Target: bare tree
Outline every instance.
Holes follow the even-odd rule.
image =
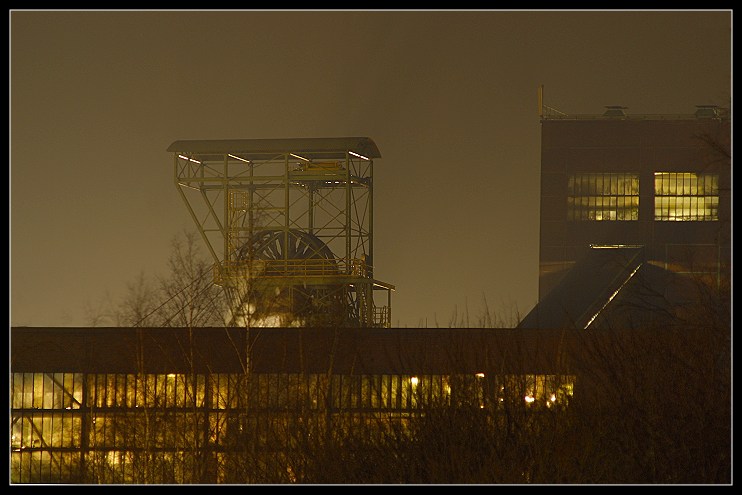
[[[480,308],[472,317],[467,300],[465,302],[463,310],[459,309],[458,305],[454,306],[448,321],[447,328],[516,328],[522,317],[516,303],[506,306],[503,302],[499,311],[491,307],[485,294],[483,292]],[[439,326],[436,318],[435,327]]]
[[[168,261],[169,271],[168,276],[159,279],[161,296],[165,301],[161,306],[160,312],[161,326],[189,327],[222,326],[226,324],[225,318],[228,310],[223,290],[214,284],[214,267],[204,259],[199,248],[200,241],[195,234],[185,231],[183,238],[177,237],[172,240],[172,252]]]
[[[87,304],[85,309],[89,326],[162,327],[190,327],[223,326],[228,313],[228,306],[223,290],[214,284],[214,272],[212,264],[208,262],[199,248],[200,244],[196,235],[186,231],[179,235],[174,236],[171,242],[171,252],[167,264],[169,270],[166,274],[148,277],[142,270],[133,281],[127,283],[125,293],[121,301],[112,301],[108,295],[97,307]]]

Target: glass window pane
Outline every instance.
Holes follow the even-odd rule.
[[[630,198],[636,196],[636,204],[638,204],[638,176],[634,174],[599,173],[587,174],[575,174],[568,179],[569,184],[583,183],[583,187],[574,187],[567,199],[567,220],[635,220],[636,216],[632,210],[634,201]],[[658,185],[661,181],[661,176],[657,176]]]
[[[662,208],[655,208],[655,219],[667,221],[711,221],[718,220],[716,214],[709,211],[706,206],[719,198],[712,193],[714,183],[718,183],[718,174],[699,174],[691,172],[678,173],[674,172],[657,172],[655,176],[655,181],[660,177],[668,179],[670,186],[656,191],[656,196],[668,198],[668,202],[662,202]],[[656,198],[655,205],[659,204]]]

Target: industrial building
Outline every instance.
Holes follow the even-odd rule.
[[[654,115],[630,114],[624,106],[609,106],[599,115],[569,115],[543,104],[543,87],[539,90],[539,110],[541,121],[541,172],[539,302],[520,324],[520,328],[575,328],[646,325],[696,299],[699,283],[719,287],[728,286],[731,278],[731,126],[727,109],[701,104],[691,113],[680,115]]]
[[[249,481],[255,465],[290,467],[289,446],[320,431],[346,432],[358,425],[376,424],[402,428],[429,407],[474,401],[480,408],[494,408],[508,397],[528,397],[534,407],[564,407],[574,393],[575,378],[569,371],[570,340],[555,332],[471,329],[459,330],[360,328],[294,328],[13,328],[11,338],[11,481],[19,483],[224,483]],[[239,465],[249,461],[250,469]]]
[[[691,454],[687,474],[693,481],[704,461],[720,462],[718,475],[723,480],[731,443],[724,427],[729,425],[729,363],[728,333],[722,328],[673,328],[591,331],[554,329],[251,328],[11,328],[10,399],[10,483],[194,484],[289,483],[317,482],[306,469],[315,461],[323,471],[332,467],[335,457],[353,455],[352,440],[364,452],[391,455],[419,440],[426,417],[443,418],[442,431],[428,431],[435,437],[454,438],[459,430],[447,431],[450,418],[465,417],[463,426],[484,421],[487,426],[473,446],[500,438],[501,450],[517,449],[519,441],[538,449],[546,434],[537,425],[546,425],[574,455],[595,457],[589,451],[625,438],[625,427],[640,428],[634,441],[665,447],[655,454],[663,460],[675,449]],[[705,450],[688,450],[685,442],[696,438],[700,427]],[[386,472],[385,483],[404,483],[407,477]],[[370,469],[360,456],[361,483]],[[654,413],[644,417],[645,406]],[[647,465],[638,457],[638,468]]]

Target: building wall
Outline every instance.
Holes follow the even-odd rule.
[[[698,136],[706,134],[729,148],[730,136],[729,121],[717,119],[697,119],[690,116],[686,118],[634,118],[542,119],[541,195],[539,300],[543,298],[559,281],[590,244],[633,244],[646,246],[649,260],[666,267],[682,262],[687,264],[692,260],[723,270],[731,265],[731,168],[729,160],[722,157]],[[568,184],[570,175],[581,173],[625,173],[639,175],[639,199],[638,220],[568,220]],[[654,213],[654,172],[698,172],[718,174],[719,216],[715,221],[656,221]]]

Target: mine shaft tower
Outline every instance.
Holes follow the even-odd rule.
[[[391,323],[391,293],[395,287],[374,278],[373,223],[373,160],[381,156],[375,143],[367,137],[327,138],[214,140],[182,140],[173,142],[168,149],[174,156],[175,184],[214,261],[214,282],[224,288],[230,301],[232,324],[252,326],[288,326],[329,325],[367,327],[389,327]],[[376,305],[375,294],[383,302]]]

